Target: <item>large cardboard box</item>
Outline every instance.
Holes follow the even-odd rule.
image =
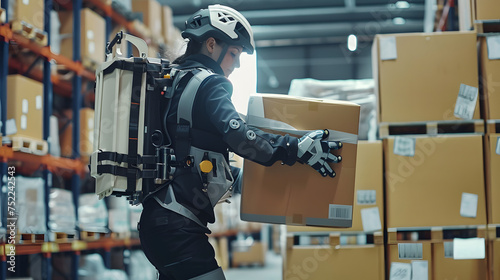
[[[254,264],[258,264],[265,265],[265,256],[267,249],[266,244],[258,241],[254,241],[251,245],[245,246],[232,247],[232,266],[236,266]]]
[[[372,58],[373,76],[376,84],[375,88],[378,96],[378,118],[380,122],[416,122],[450,120],[458,120],[454,115],[455,106],[462,84],[478,89],[478,74],[476,40],[476,32],[447,32],[445,33],[415,33],[376,35],[372,49]],[[471,119],[480,119],[479,102],[476,102]]]
[[[89,156],[93,151],[94,129],[94,110],[90,108],[82,108],[80,111],[80,156]],[[68,157],[72,156],[73,152],[72,145],[72,133],[73,127],[71,122],[61,132],[60,136],[61,154],[64,156]],[[71,119],[72,117],[72,113],[71,109],[66,111],[67,116]]]
[[[105,19],[90,9],[86,8],[81,10],[81,42],[81,56],[82,60],[86,59],[98,63],[103,62],[105,58],[106,37],[105,36]],[[61,39],[61,55],[62,55],[73,60],[73,36],[71,35],[73,32],[73,11],[65,11],[59,13],[61,25],[60,33],[63,39]]]
[[[482,107],[484,113],[483,116],[484,119],[493,119],[500,120],[500,85],[498,76],[500,72],[500,55],[495,55],[494,51],[498,47],[495,47],[495,39],[492,37],[479,37],[480,49],[480,62],[481,72],[480,81],[482,84],[482,91],[483,97],[480,99],[484,102]],[[496,36],[497,41],[499,36]]]
[[[32,25],[32,26],[41,30],[44,30],[44,0],[8,0],[9,6],[9,21],[23,21],[27,23]]]
[[[348,246],[296,246],[286,249],[286,257],[283,263],[283,279],[287,280],[306,279],[362,279],[381,280],[385,279],[384,258],[384,245]]]
[[[452,254],[445,252],[445,242],[431,244],[433,248],[432,252],[433,272],[433,279],[487,279],[487,259],[454,259]],[[452,241],[444,241],[448,243]]]
[[[9,75],[7,78],[7,119],[15,119],[16,123],[17,133],[12,136],[28,137],[34,140],[43,140],[43,84],[37,81],[25,77],[21,75]]]
[[[485,153],[485,160],[486,178],[488,206],[488,224],[500,224],[500,171],[500,133],[496,134],[490,134],[486,136],[485,146],[486,144]]]
[[[490,242],[491,246],[490,246],[492,259],[490,261],[490,268],[492,275],[492,280],[500,280],[500,239],[495,239]]]
[[[162,7],[160,3],[156,0],[132,0],[132,11],[142,13],[143,23],[151,30],[152,36],[162,36]]]
[[[251,96],[249,101],[248,116],[248,124],[261,127],[279,133],[298,133],[305,130],[330,129],[331,137],[343,141],[343,145],[341,150],[334,152],[342,156],[342,162],[331,166],[337,174],[335,178],[323,177],[309,165],[297,163],[292,166],[282,165],[279,161],[269,168],[247,160],[244,161],[241,213],[242,220],[260,222],[285,224],[342,227],[350,227],[352,223],[352,210],[356,169],[357,137],[359,120],[360,106],[354,103],[338,101],[300,98],[281,95],[268,94]]]
[[[485,186],[483,164],[483,136],[475,134],[458,134],[454,135],[431,137],[425,136],[403,137],[392,137],[384,140],[386,195],[387,228],[448,226],[467,225],[486,225]],[[415,156],[404,156],[401,149],[402,144],[394,144],[403,142],[404,139],[415,143],[406,147],[413,151]]]
[[[384,205],[383,182],[383,160],[382,141],[359,141],[358,145],[356,165],[355,188],[353,211],[353,219],[351,228],[343,228],[335,229],[335,231],[381,231],[384,227]],[[333,231],[329,228],[319,227],[290,226],[286,227],[289,232],[306,231]]]
[[[430,241],[422,241],[418,242],[409,242],[387,245],[387,270],[389,278],[387,279],[411,279],[414,274],[413,278],[422,279],[443,279],[441,278],[432,278],[433,267],[432,256],[432,245]],[[417,278],[415,274],[419,274],[423,278]],[[425,272],[427,272],[427,278],[425,278]]]
[[[496,20],[500,19],[500,2],[497,0],[472,0],[472,7],[474,18],[474,20]]]

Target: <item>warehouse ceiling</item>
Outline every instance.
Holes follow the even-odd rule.
[[[380,33],[393,33],[422,32],[424,28],[425,0],[310,0],[306,1],[290,0],[222,0],[218,1],[208,0],[159,0],[172,8],[175,26],[182,30],[186,19],[194,12],[211,4],[219,3],[235,8],[245,16],[253,27],[257,53],[257,92],[287,93],[292,79],[311,78],[322,80],[338,80],[371,78],[371,46],[374,35]],[[356,36],[357,46],[353,51],[348,49],[348,38],[351,34]]]

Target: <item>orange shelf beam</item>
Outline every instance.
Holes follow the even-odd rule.
[[[73,71],[77,74],[89,80],[95,80],[95,74],[85,69],[80,62],[75,62],[72,60],[63,56],[52,53],[49,46],[41,46],[33,42],[29,39],[19,34],[12,32],[9,24],[5,24],[0,26],[0,34],[4,39],[6,41],[12,40],[16,42],[21,46],[29,50],[50,60],[54,60],[58,63],[64,65],[69,69]]]
[[[129,248],[140,245],[140,239],[127,239],[123,240],[121,239],[103,238],[105,239],[94,241],[81,241],[81,240],[70,242],[47,242],[35,243],[19,244],[15,244],[15,249],[16,255],[29,255],[43,253],[73,252],[85,251],[85,250],[108,249],[120,247],[124,247]],[[4,256],[10,244],[0,244],[1,248],[1,253],[0,255]],[[82,248],[76,249],[73,244],[73,242],[79,242],[85,245]]]
[[[70,82],[60,80],[58,76],[54,75],[51,75],[51,81],[54,86],[54,92],[61,96],[68,97],[72,97],[72,86]],[[28,70],[29,66],[22,63],[17,60],[10,58],[8,64],[10,69],[14,69],[20,73],[24,73]],[[29,77],[40,82],[44,81],[43,80],[43,72],[36,69],[32,69],[29,74]]]
[[[0,158],[3,162],[7,162],[9,160],[16,160],[22,162],[35,167],[35,169],[41,166],[54,173],[62,174],[67,173],[73,174],[74,173],[83,176],[87,172],[87,168],[80,160],[74,159],[56,157],[51,155],[45,155],[41,156],[22,152],[13,151],[11,147],[5,146],[0,146]]]

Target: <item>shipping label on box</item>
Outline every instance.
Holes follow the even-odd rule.
[[[260,222],[286,224],[343,227],[350,227],[352,223],[352,211],[356,166],[357,141],[360,107],[356,104],[348,102],[299,98],[272,94],[251,96],[248,111],[248,124],[276,133],[296,135],[298,137],[311,130],[324,129],[330,129],[330,136],[343,142],[343,148],[333,153],[342,156],[342,162],[331,166],[337,174],[335,178],[320,176],[317,171],[307,165],[298,163],[292,166],[281,165],[279,162],[270,167],[265,167],[245,159],[244,164],[241,215],[243,220]]]
[[[468,255],[472,257],[471,253],[477,252],[482,243],[482,252],[484,255],[485,245],[484,239],[478,243],[474,243],[479,240],[477,238],[473,238],[468,241],[467,239],[464,240],[466,243],[472,241],[472,247],[468,247],[467,245],[459,244],[461,240],[459,240],[457,244],[457,238],[452,242],[440,242],[432,244],[432,257],[434,266],[433,268],[434,279],[459,279],[465,275],[468,275],[469,279],[487,279],[486,275],[487,273],[487,260],[483,258],[481,259],[472,259],[467,256]],[[465,254],[465,259],[457,259],[450,256],[450,250],[452,255]],[[453,252],[457,248],[463,252]]]

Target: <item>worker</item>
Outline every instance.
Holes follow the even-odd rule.
[[[212,192],[205,172],[218,172],[217,178],[223,177],[230,190],[235,179],[229,170],[228,150],[241,156],[267,167],[278,161],[291,166],[297,161],[310,165],[322,175],[334,177],[335,173],[328,164],[338,162],[342,159],[330,153],[331,149],[341,148],[341,142],[323,140],[325,132],[321,130],[311,132],[300,138],[271,134],[247,125],[237,112],[231,101],[232,85],[227,78],[240,64],[239,58],[242,51],[252,55],[255,48],[251,26],[242,14],[232,8],[220,5],[212,5],[193,14],[186,22],[182,37],[188,41],[185,53],[173,62],[176,75],[174,79],[175,91],[166,115],[166,127],[178,160],[183,160],[192,156],[194,163],[190,168],[177,168],[173,178],[167,186],[149,196],[143,203],[143,212],[138,226],[142,248],[149,261],[157,268],[161,279],[225,279],[223,272],[216,262],[214,250],[208,240],[209,231],[206,225],[215,221],[213,208],[217,202],[210,196]],[[190,82],[195,79],[199,79],[201,83],[196,92],[189,94]],[[189,98],[180,96],[193,96],[187,101],[181,101]]]

